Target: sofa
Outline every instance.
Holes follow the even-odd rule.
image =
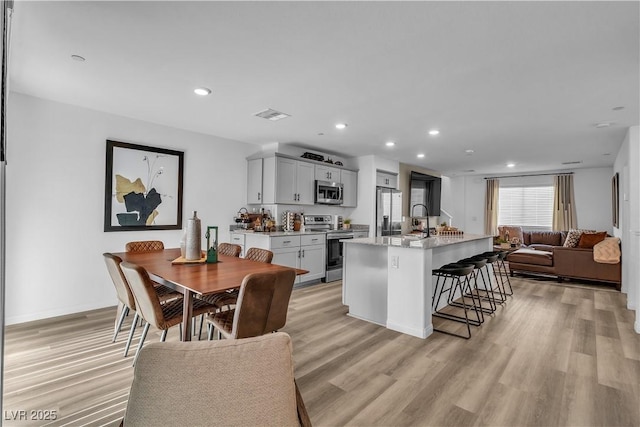
[[[576,231],[537,231],[527,232],[511,228],[509,235],[513,236],[521,242],[519,249],[512,251],[506,258],[509,264],[509,268],[512,276],[516,273],[538,274],[556,277],[560,283],[565,279],[579,279],[609,283],[615,286],[618,291],[621,287],[621,257],[618,263],[603,263],[594,261],[594,249],[587,244],[581,245],[587,247],[568,247],[564,245],[568,237],[576,236]],[[589,234],[588,238],[595,239],[597,233],[602,239],[606,233],[587,232],[578,233],[578,239],[583,234]]]

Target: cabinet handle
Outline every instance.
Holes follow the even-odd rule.
[[[260,200],[261,200],[261,194],[259,191],[257,194],[257,199]]]
[[[291,241],[283,241],[283,244],[287,244],[291,243]]]
[[[302,250],[302,257],[306,256],[305,255],[305,250]]]
[[[300,258],[301,257],[301,253],[300,249],[297,253],[297,257]]]
[[[312,241],[318,241],[318,239],[317,238],[313,238]]]

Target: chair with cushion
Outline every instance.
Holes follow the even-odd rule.
[[[150,326],[151,325],[162,331],[161,341],[165,341],[167,332],[169,328],[182,322],[183,314],[183,299],[174,300],[161,304],[155,290],[153,282],[145,269],[137,265],[126,262],[121,262],[121,268],[134,297],[138,313],[146,322],[142,333],[134,361],[134,366],[137,358],[142,347]],[[194,299],[193,304],[193,317],[198,316],[215,310],[215,307],[201,300]]]
[[[210,325],[209,332],[209,339],[212,338],[213,328],[217,329],[220,335],[230,339],[236,339],[262,335],[279,330],[286,324],[288,306],[296,274],[293,268],[271,273],[259,273],[247,275],[241,285],[236,305],[234,309],[212,313],[207,317],[207,321]]]
[[[229,243],[222,243],[218,245],[218,254],[223,255],[235,257],[239,257],[242,248],[238,245]]]
[[[113,283],[116,289],[116,293],[119,301],[118,308],[119,315],[116,316],[116,321],[112,343],[115,342],[124,320],[130,311],[134,311],[135,315],[130,330],[129,336],[125,348],[124,355],[126,358],[136,327],[139,316],[136,310],[135,300],[128,283],[120,267],[123,259],[110,253],[104,253],[103,257]],[[179,298],[182,298],[182,294],[163,285],[156,285],[154,289],[158,298],[161,303]]]
[[[126,243],[126,252],[149,252],[160,251],[164,250],[164,245],[162,241],[134,241]]]
[[[136,366],[123,422],[123,426],[193,426],[234,425],[257,426],[311,426],[310,420],[295,381],[291,338],[285,333],[281,332],[264,336],[239,340],[178,343],[152,343],[142,349]]]
[[[267,263],[271,263],[273,258],[274,253],[266,249],[256,248],[250,248],[245,255],[245,259],[254,261]]]

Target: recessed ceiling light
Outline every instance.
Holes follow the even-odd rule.
[[[388,141],[384,144],[388,147],[392,147],[395,146],[395,142],[392,141]]]
[[[622,106],[615,106],[617,107],[613,107],[612,110],[617,111],[622,110],[626,107]]]
[[[464,151],[466,152],[464,153],[470,154],[474,153],[474,150],[472,149],[468,149]]]
[[[417,154],[417,158],[424,158],[425,156],[425,154],[421,153],[419,154]]]
[[[339,123],[334,126],[338,129],[345,129],[348,125],[345,123]]]
[[[72,59],[80,62],[84,62],[85,60],[85,58],[79,55],[71,55],[71,57]]]
[[[508,163],[506,166],[509,168],[511,168],[515,167],[515,163]]]
[[[435,130],[430,130],[428,133],[433,136],[438,135],[440,133],[439,130],[437,130],[433,129]]]
[[[207,88],[203,87],[198,88],[194,89],[194,93],[200,96],[206,96],[210,94],[211,92],[211,90]]]

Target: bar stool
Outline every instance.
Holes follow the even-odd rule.
[[[497,264],[495,265],[498,266],[498,261],[500,252],[489,251],[476,256],[478,257],[487,258],[487,264],[486,268],[487,272],[487,275],[489,279],[489,283],[491,283],[489,272],[489,265],[491,265],[493,274],[496,284],[496,289],[490,284],[489,288],[495,299],[496,293],[500,296],[494,300],[500,304],[506,302],[506,293],[504,290],[504,285],[501,289],[501,285],[503,285],[503,281],[502,277],[497,274],[493,264]]]
[[[492,314],[496,311],[496,302],[493,294],[489,292],[487,283],[482,269],[487,265],[487,259],[483,257],[470,257],[458,261],[459,264],[470,264],[474,265],[474,270],[472,273],[476,294],[479,302],[479,308],[483,313]],[[478,287],[478,277],[482,278],[483,288]],[[482,306],[482,300],[488,301],[489,307]],[[484,296],[480,297],[480,290],[484,291]]]
[[[470,306],[465,303],[465,290],[471,275],[475,267],[471,264],[448,264],[437,269],[433,269],[432,274],[437,278],[433,293],[432,304],[432,316],[454,321],[466,324],[467,334],[465,335],[434,328],[435,331],[454,336],[467,339],[471,337],[470,325],[479,326],[482,322],[480,313],[475,305]],[[442,312],[437,310],[441,298],[444,293],[448,291],[447,302],[447,306],[457,306],[451,304],[454,300],[457,291],[460,291],[461,301],[460,305],[464,313],[464,317],[462,316]],[[476,319],[470,319],[468,312],[471,308],[476,314]],[[436,293],[439,294],[436,300]]]
[[[498,269],[500,273],[501,277],[506,277],[506,282],[508,286],[509,290],[507,293],[506,288],[504,285],[505,282],[503,280],[503,288],[508,296],[513,296],[513,290],[510,281],[509,272],[507,271],[507,267],[505,262],[506,258],[509,253],[508,251],[496,251],[499,256],[497,261]]]

